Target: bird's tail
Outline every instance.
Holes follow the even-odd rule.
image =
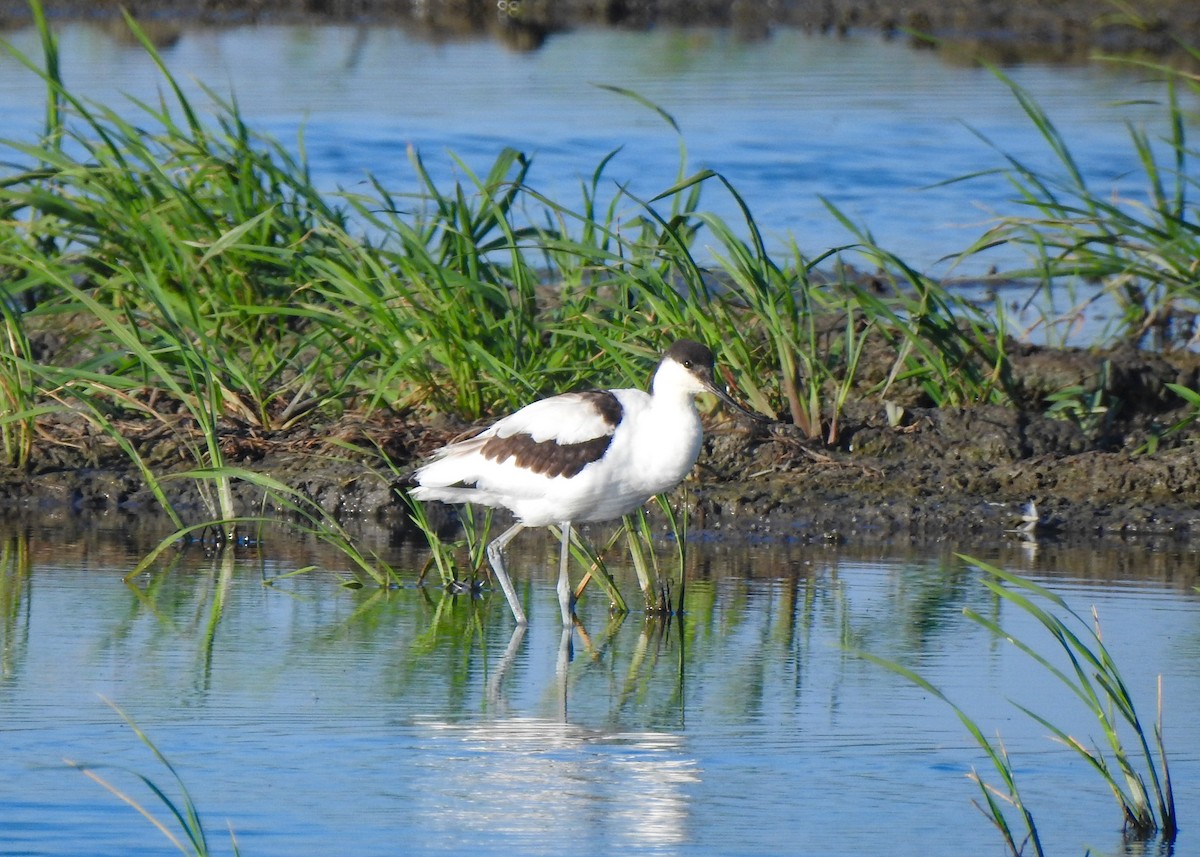
[[[469,503],[485,503],[487,498],[485,494],[478,489],[459,486],[426,486],[422,485],[409,490],[409,495],[415,499],[422,501],[435,500],[450,504]]]

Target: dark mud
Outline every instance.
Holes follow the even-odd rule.
[[[168,40],[171,26],[194,22],[219,25],[293,21],[352,23],[399,23],[438,39],[489,34],[519,49],[535,49],[551,34],[589,25],[644,29],[657,26],[726,26],[745,39],[767,38],[774,27],[787,26],[830,35],[863,30],[925,43],[911,34],[933,37],[965,56],[982,54],[993,60],[1048,59],[1078,60],[1094,52],[1141,53],[1162,56],[1177,52],[1179,43],[1200,44],[1200,5],[1191,0],[1130,0],[1121,4],[1076,0],[960,0],[951,4],[940,0],[688,0],[415,0],[399,3],[390,0],[236,0],[44,0],[52,19],[119,20],[122,5],[145,23],[155,25],[151,33]],[[29,22],[26,0],[0,0],[0,25],[15,26]]]
[[[1200,546],[1200,458],[1194,426],[1165,436],[1151,455],[1145,445],[1187,414],[1165,384],[1198,385],[1200,361],[1195,355],[1161,356],[1127,348],[1103,353],[1028,347],[1012,353],[1014,395],[1033,407],[926,408],[915,395],[889,416],[882,402],[850,404],[842,417],[836,442],[808,439],[792,425],[752,427],[716,414],[699,464],[687,485],[693,530],[728,539],[776,539],[811,542],[916,544],[961,537],[1036,538],[1076,544],[1113,540]],[[414,463],[467,426],[441,418],[430,423],[378,416],[371,419],[308,423],[301,429],[272,432],[229,423],[221,440],[229,464],[273,476],[345,522],[402,537],[411,529],[401,494]],[[38,444],[27,468],[0,470],[0,505],[10,520],[127,519],[131,525],[162,517],[156,500],[121,448],[82,418],[47,417],[40,423]],[[163,474],[193,467],[180,450],[190,427],[182,416],[176,423],[130,424],[119,427],[154,473]],[[193,481],[165,479],[162,483],[171,503],[191,522],[205,520],[206,506]],[[1074,385],[1086,392],[1062,419],[1044,415],[1045,395]],[[262,491],[241,481],[235,491],[242,512],[252,514],[262,510]],[[1035,501],[1038,520],[1027,521],[1029,501]]]

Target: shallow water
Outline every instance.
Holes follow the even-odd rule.
[[[1003,157],[975,136],[982,133],[1001,151],[1040,167],[1054,163],[1045,144],[1005,85],[986,69],[949,64],[934,53],[864,35],[835,39],[779,29],[765,41],[747,42],[715,30],[634,32],[585,30],[554,36],[537,52],[519,53],[487,39],[433,42],[394,28],[260,26],[225,29],[188,28],[161,50],[169,67],[203,104],[195,79],[236,98],[250,124],[294,145],[300,130],[319,187],[355,189],[369,171],[396,192],[417,189],[405,146],[415,145],[440,181],[462,173],[448,153],[484,172],[505,145],[534,154],[533,185],[562,203],[578,205],[579,187],[612,149],[622,149],[607,170],[604,189],[624,183],[645,200],[675,183],[680,143],[665,122],[644,107],[593,84],[627,86],[676,117],[689,153],[689,171],[712,168],[726,175],[747,201],[771,243],[781,249],[792,236],[809,257],[853,239],[823,207],[827,198],[912,265],[945,273],[936,260],[963,249],[980,235],[997,211],[1014,211],[1009,183],[996,175],[961,184],[939,183],[1004,166]],[[1028,63],[1007,72],[1033,95],[1063,132],[1098,194],[1143,192],[1142,173],[1123,122],[1166,132],[1162,108],[1146,104],[1165,95],[1143,70],[1100,62],[1071,68]],[[162,85],[152,65],[133,40],[113,38],[113,31],[76,24],[61,27],[63,76],[73,92],[117,107],[121,91],[152,100]],[[42,89],[37,78],[0,53],[0,121],[6,137],[31,138],[42,120]],[[704,203],[734,223],[740,219],[733,201],[713,185]],[[1021,259],[999,252],[961,268],[968,274]],[[27,29],[6,37],[22,52],[38,57],[36,35]],[[631,202],[621,212],[625,218],[639,213]]]
[[[611,621],[601,597],[583,599],[580,626],[565,643],[558,626],[551,539],[530,533],[518,539],[512,561],[532,625],[516,634],[501,595],[454,599],[411,585],[424,553],[402,546],[391,554],[409,585],[393,591],[340,586],[351,575],[336,556],[287,535],[269,535],[261,549],[218,560],[192,550],[126,586],[121,580],[142,548],[92,533],[31,529],[0,540],[0,850],[7,854],[163,854],[165,841],[146,821],[62,760],[84,763],[164,816],[134,772],[178,795],[170,776],[103,699],[119,705],[169,757],[201,811],[215,853],[229,853],[228,828],[247,857],[276,854],[599,853],[826,855],[1000,853],[1000,839],[970,802],[977,796],[965,774],[986,762],[945,704],[852,653],[856,648],[899,661],[923,674],[1007,745],[1049,853],[1142,854],[1123,843],[1115,804],[1095,776],[1010,704],[1019,701],[1084,737],[1094,726],[1053,681],[961,616],[965,605],[995,617],[1053,657],[1052,645],[946,554],[824,547],[691,545],[686,619],[664,627],[635,615]],[[1167,740],[1183,829],[1175,853],[1192,853],[1199,841],[1191,815],[1200,800],[1200,608],[1195,557],[1183,554],[957,545],[1039,578],[1086,616],[1094,604],[1106,638],[1146,718],[1154,718],[1155,676],[1163,675]],[[322,570],[277,578],[313,563]]]

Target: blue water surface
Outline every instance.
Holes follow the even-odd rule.
[[[1049,853],[1127,854],[1116,804],[1094,773],[1013,705],[1026,705],[1084,739],[1099,739],[1094,721],[1045,670],[963,617],[965,606],[997,620],[1059,665],[1065,665],[1048,634],[982,588],[977,573],[945,555],[902,555],[854,548],[695,545],[688,564],[687,615],[667,626],[636,613],[614,620],[598,593],[581,601],[581,624],[564,639],[556,610],[553,540],[531,532],[517,541],[512,563],[532,624],[517,632],[501,596],[465,599],[413,587],[422,552],[405,550],[393,558],[406,584],[400,589],[346,588],[350,573],[334,555],[290,536],[267,538],[262,549],[222,560],[191,550],[124,584],[137,555],[91,540],[87,551],[47,531],[8,536],[0,580],[0,853],[47,855],[149,855],[170,849],[161,831],[76,767],[81,765],[149,810],[177,837],[181,833],[140,775],[180,802],[180,785],[111,706],[117,705],[163,753],[198,806],[213,853],[232,853],[231,830],[243,855],[354,854],[705,854],[815,855],[1000,853],[998,834],[975,808],[971,769],[995,782],[989,764],[945,702],[857,654],[863,650],[898,662],[926,677],[1008,748]],[[1153,722],[1161,674],[1167,743],[1183,828],[1175,854],[1197,847],[1189,809],[1200,804],[1200,601],[1191,557],[1025,549],[992,544],[988,558],[1037,576],[1090,622],[1092,606],[1144,717]],[[634,592],[631,571],[616,564],[623,589]]]

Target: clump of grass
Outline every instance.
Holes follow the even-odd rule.
[[[420,207],[428,209],[410,220],[401,217],[402,204],[376,183],[377,198],[352,198],[354,208],[364,221],[391,238],[390,244],[375,251],[382,266],[376,287],[374,311],[387,316],[383,329],[395,337],[388,350],[403,359],[410,387],[429,406],[475,420],[499,407],[514,407],[530,392],[521,382],[537,374],[549,350],[552,361],[557,355],[541,341],[535,290],[541,278],[519,248],[533,233],[533,228],[514,225],[514,210],[531,163],[524,154],[509,148],[500,153],[486,176],[477,176],[465,163],[457,162],[471,183],[446,193],[437,187],[416,151],[410,149],[410,161],[423,186]],[[355,277],[329,276],[324,296],[345,305],[338,291],[355,283]]]
[[[1173,842],[1179,828],[1162,732],[1161,679],[1156,720],[1152,726],[1143,721],[1120,671],[1102,639],[1098,617],[1093,609],[1092,625],[1072,609],[1063,598],[1028,579],[968,557],[960,557],[982,571],[981,583],[1002,600],[1037,621],[1067,658],[1068,669],[1059,668],[1033,644],[1008,632],[999,622],[966,607],[963,614],[999,639],[1015,646],[1080,700],[1090,722],[1099,723],[1101,741],[1078,737],[1029,708],[1015,702],[1017,708],[1051,732],[1055,739],[1076,752],[1099,777],[1116,799],[1127,833],[1141,840],[1158,834],[1165,843]],[[1000,780],[997,786],[973,771],[970,778],[980,787],[983,811],[1001,833],[1008,852],[1017,857],[1028,845],[1036,856],[1044,853],[1033,812],[1023,801],[1013,765],[1000,737],[989,738],[975,720],[929,681],[904,666],[869,653],[862,653],[865,658],[898,674],[949,705],[987,757]],[[1018,815],[1016,823],[1008,817],[1010,809]]]
[[[44,78],[49,100],[62,101],[57,126],[38,147],[7,140],[7,146],[36,161],[36,167],[8,176],[0,199],[4,212],[25,214],[26,223],[10,232],[2,265],[25,275],[16,281],[20,289],[49,303],[46,312],[66,313],[80,290],[113,314],[112,321],[137,339],[120,345],[154,350],[160,365],[142,368],[150,384],[176,378],[192,382],[199,363],[211,376],[206,392],[215,412],[270,427],[293,414],[306,377],[321,368],[322,350],[291,329],[290,321],[303,314],[304,257],[321,252],[328,241],[321,225],[337,226],[342,218],[309,185],[306,169],[276,143],[251,133],[232,104],[219,108],[215,127],[203,123],[134,21],[127,23],[159,66],[176,103],[133,104],[139,120],[128,120],[111,108],[91,105],[75,98],[50,68],[44,71],[20,58]],[[117,364],[102,368],[130,374],[140,367]],[[78,285],[73,295],[60,293],[64,281]]]
[[[1101,746],[1075,737],[1028,708],[1017,706],[1088,763],[1109,787],[1120,808],[1127,830],[1140,838],[1158,833],[1171,842],[1179,829],[1162,733],[1161,680],[1157,718],[1152,726],[1142,720],[1125,680],[1102,639],[1099,618],[1093,608],[1091,624],[1073,610],[1062,597],[1019,575],[964,557],[984,573],[983,584],[995,594],[1038,621],[1062,650],[1070,666],[1066,671],[1057,667],[1030,644],[1010,634],[1002,626],[967,607],[964,614],[1000,639],[1011,643],[1058,680],[1078,698],[1087,713],[1099,724],[1107,755]],[[1132,749],[1126,745],[1123,729],[1127,729],[1132,739]],[[1065,619],[1043,606],[1039,601],[1066,615]]]
[[[1072,385],[1049,394],[1045,399],[1047,406],[1045,413],[1049,417],[1073,422],[1089,437],[1099,437],[1110,427],[1113,419],[1120,406],[1119,400],[1112,394],[1110,379],[1111,364],[1107,359],[1101,362],[1100,374],[1094,386]]]
[[[1110,334],[1128,341],[1165,348],[1195,344],[1195,319],[1200,310],[1196,261],[1200,256],[1200,225],[1192,198],[1200,185],[1192,161],[1196,151],[1186,136],[1190,120],[1179,99],[1181,87],[1200,94],[1200,76],[1161,66],[1149,66],[1154,73],[1164,78],[1164,107],[1168,132],[1164,139],[1153,139],[1144,129],[1128,125],[1129,140],[1144,178],[1144,192],[1137,198],[1118,193],[1085,175],[1072,153],[1066,137],[1030,95],[997,70],[996,75],[1007,84],[1056,161],[1056,170],[1039,170],[1013,156],[1002,153],[1008,165],[1003,171],[1017,192],[1017,202],[1031,213],[1003,217],[969,252],[986,249],[1001,241],[1028,250],[1032,265],[1009,276],[1031,280],[1048,293],[1058,290],[1087,294],[1085,306],[1107,295],[1121,311]],[[1083,306],[1077,305],[1065,322],[1070,324]],[[1192,56],[1200,62],[1200,53],[1193,49]]]

